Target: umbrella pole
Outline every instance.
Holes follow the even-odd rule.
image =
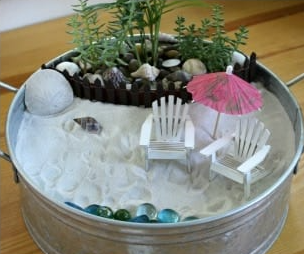
[[[217,130],[220,117],[220,113],[218,112],[215,125],[212,137],[213,137],[214,140],[216,137],[215,138]]]

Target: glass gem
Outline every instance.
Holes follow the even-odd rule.
[[[171,209],[164,209],[160,211],[157,216],[158,221],[162,223],[174,223],[178,222],[180,218],[179,214],[175,211]]]
[[[198,217],[194,216],[190,216],[186,217],[182,220],[185,221],[189,221],[199,219]]]
[[[145,215],[147,215],[148,216],[150,220],[156,219],[157,215],[157,210],[153,204],[147,203],[146,203],[139,205],[136,212],[136,216]]]
[[[129,220],[130,222],[141,223],[149,223],[150,221],[148,216],[146,215],[139,215],[141,216],[137,216],[133,218],[130,220]]]
[[[67,201],[63,203],[65,203],[65,204],[76,209],[84,211],[82,210],[85,210],[81,207],[71,202]]]
[[[87,131],[89,133],[99,134],[101,132],[102,128],[102,126],[92,117],[81,117],[83,118],[78,118],[72,119],[81,126],[83,130]]]
[[[102,206],[94,204],[92,204],[85,208],[84,210],[89,213],[95,215],[102,217],[108,218],[112,218],[114,217],[113,212],[110,208],[106,206]]]
[[[127,221],[131,219],[131,215],[129,211],[125,209],[118,209],[114,214],[114,219],[123,221]]]

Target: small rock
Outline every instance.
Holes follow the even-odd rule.
[[[181,62],[179,59],[171,58],[173,59],[168,59],[162,62],[162,66],[168,68],[170,68],[178,66]]]
[[[179,51],[172,49],[173,50],[169,50],[165,52],[165,55],[169,58],[176,58],[180,55]]]
[[[138,69],[140,65],[137,59],[134,59],[130,60],[128,67],[130,72],[134,72]]]
[[[103,75],[99,74],[86,73],[84,76],[84,78],[87,78],[90,83],[93,84],[94,84],[96,80],[99,80],[102,87],[104,87],[104,82],[102,78],[102,76]]]
[[[205,64],[198,59],[196,59],[192,58],[194,59],[189,59],[185,61],[182,67],[182,69],[192,75],[194,75],[205,74],[207,71]]]
[[[186,83],[190,81],[192,77],[192,75],[185,71],[181,70],[178,70],[174,72],[166,76],[166,78],[170,81],[174,81],[172,82],[178,81],[182,81],[180,82]]]
[[[79,66],[76,63],[72,62],[65,61],[63,62],[62,62],[58,64],[57,64],[55,68],[60,71],[63,72],[63,71],[67,71],[70,76],[73,76],[74,74],[78,74],[81,70]]]

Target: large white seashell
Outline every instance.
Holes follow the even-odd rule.
[[[76,63],[65,61],[63,62],[62,62],[56,65],[56,69],[62,72],[66,70],[70,76],[74,76],[73,75],[80,72],[81,70],[79,66]]]
[[[182,67],[182,69],[190,74],[194,75],[205,74],[207,71],[206,67],[203,62],[202,62],[198,59],[196,59],[192,58],[194,59],[189,59],[185,61]]]
[[[135,78],[141,78],[148,79],[150,81],[154,81],[159,74],[160,72],[160,70],[155,67],[150,65],[151,64],[146,63],[142,65],[141,65],[137,71],[131,73],[131,76]]]
[[[43,69],[38,71],[31,75],[29,79],[25,83],[25,104],[29,112],[33,114],[46,116],[58,113],[70,106],[74,98],[72,89],[69,83],[62,74],[54,70],[48,69]]]

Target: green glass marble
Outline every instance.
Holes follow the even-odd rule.
[[[150,220],[152,220],[156,219],[157,215],[157,210],[153,204],[148,203],[144,203],[140,205],[139,205],[136,211],[136,216],[146,215],[148,216]]]
[[[159,212],[157,216],[158,221],[162,223],[174,223],[179,222],[180,218],[179,214],[175,211],[172,209],[164,209],[160,211]]]
[[[91,204],[83,210],[91,214],[106,218],[111,218],[111,220],[114,216],[113,212],[110,208],[106,206],[102,206],[94,204]]]
[[[131,215],[129,211],[125,209],[118,209],[114,214],[114,219],[123,221],[127,221],[131,219]]]
[[[197,216],[189,216],[187,217],[186,217],[182,220],[185,221],[189,221],[199,219]]]
[[[130,222],[143,223],[149,223],[150,221],[148,216],[146,215],[139,215],[141,216],[137,216],[129,220]]]
[[[71,202],[67,201],[63,203],[65,203],[65,204],[76,209],[83,211],[84,209],[81,207]]]

